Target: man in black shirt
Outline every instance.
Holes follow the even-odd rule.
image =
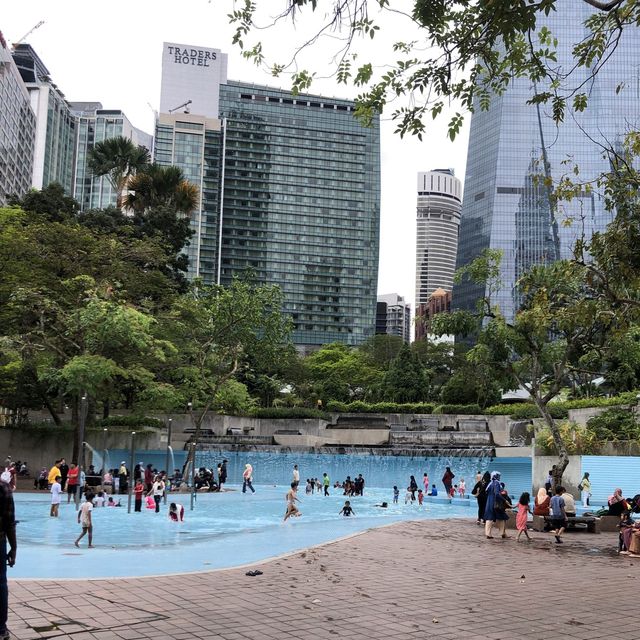
[[[6,482],[0,481],[0,640],[9,640],[10,636],[6,626],[8,615],[8,600],[7,565],[13,567],[15,563],[17,547],[15,528],[15,516],[14,503],[10,487]],[[10,545],[7,552],[7,541]]]

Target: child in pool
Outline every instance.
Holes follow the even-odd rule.
[[[169,508],[168,515],[169,519],[173,522],[184,522],[184,507],[175,503],[171,503]],[[155,502],[154,507],[155,509]]]
[[[422,489],[419,489],[418,492],[418,503],[419,505],[423,505],[424,495]]]
[[[350,505],[350,501],[346,501],[343,507],[339,513],[339,515],[342,515],[347,517],[353,515],[355,515],[355,513]]]
[[[458,493],[460,498],[464,498],[465,497],[466,489],[466,484],[464,478],[461,478],[461,479],[458,485]]]
[[[399,490],[397,486],[394,486],[393,489],[393,503],[396,504],[398,503],[399,495]]]

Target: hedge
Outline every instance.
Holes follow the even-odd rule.
[[[255,418],[276,419],[318,419],[329,420],[330,417],[328,413],[313,408],[295,407],[273,407],[269,408],[258,408],[251,411],[250,416]]]
[[[95,422],[94,428],[101,427],[101,428],[108,427],[164,427],[166,423],[162,420],[150,417],[128,415],[130,416],[112,416],[108,418],[100,419]]]
[[[435,407],[433,413],[440,414],[450,414],[473,415],[478,415],[483,413],[483,411],[478,404],[468,404],[464,405],[460,404],[443,404]]]
[[[434,404],[430,403],[401,403],[383,402],[370,404],[360,401],[355,401],[351,403],[346,403],[334,401],[329,401],[326,406],[328,411],[340,413],[373,413],[428,414],[433,413],[434,408]]]

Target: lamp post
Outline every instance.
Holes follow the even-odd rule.
[[[191,446],[190,456],[191,460],[191,487],[190,506],[190,510],[194,510],[195,494],[195,460],[197,444],[197,426],[194,431],[193,440]],[[191,424],[195,426],[195,422],[193,416],[193,406],[191,401],[187,405],[191,421]]]
[[[104,446],[103,451],[103,455],[101,475],[105,475],[103,474],[106,473],[107,459],[107,453],[108,449],[107,444],[108,429],[105,427],[103,430],[103,442]]]
[[[135,453],[134,444],[136,431],[131,431],[130,456],[130,468],[129,474],[131,475],[134,464],[134,459]],[[130,480],[128,483],[128,503],[127,512],[130,513],[131,511],[131,507],[133,484]]]
[[[78,451],[79,456],[78,465],[79,470],[78,475],[78,479],[80,480],[82,477],[84,469],[85,453],[85,423],[87,412],[87,395],[83,391],[80,401],[80,405],[78,418],[79,422],[78,442],[79,446]],[[84,487],[79,483],[78,489],[76,492],[75,500],[76,510],[79,508],[80,496]]]
[[[170,478],[169,471],[171,445],[172,429],[172,418],[168,418],[167,435],[167,444],[166,455],[165,468],[167,476],[166,475],[167,481]],[[167,491],[165,488],[164,497],[164,505],[167,501]]]

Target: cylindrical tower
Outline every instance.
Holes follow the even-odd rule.
[[[426,304],[434,291],[439,288],[448,292],[452,291],[454,277],[462,201],[462,188],[460,180],[455,177],[452,169],[438,169],[431,171],[418,173],[416,268],[416,295],[415,299],[416,309],[422,304]]]

